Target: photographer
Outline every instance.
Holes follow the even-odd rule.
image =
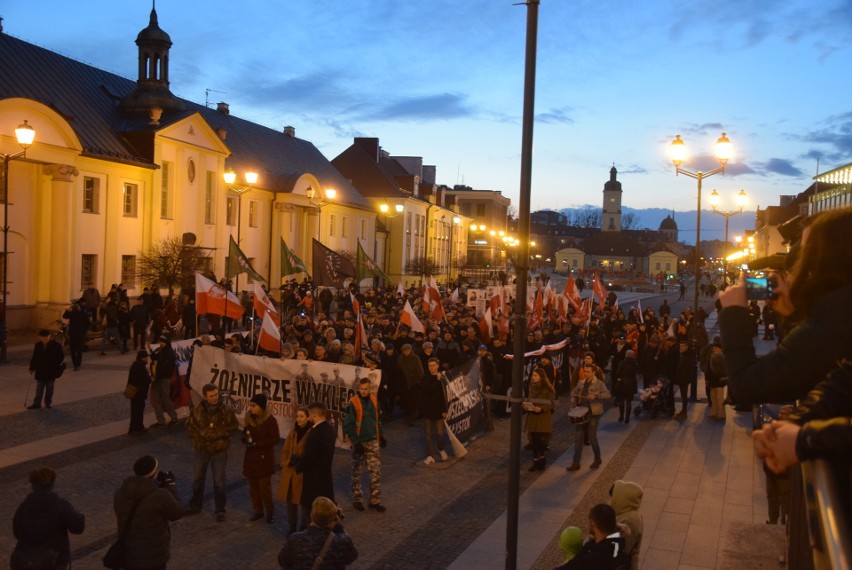
[[[852,345],[852,270],[852,248],[847,247],[852,240],[852,207],[819,214],[803,232],[798,252],[787,254],[788,262],[794,258],[790,272],[776,271],[769,276],[775,280],[772,307],[782,317],[792,319],[794,325],[778,344],[776,349],[759,358],[755,354],[752,337],[753,330],[749,319],[744,277],[721,293],[719,299],[723,308],[719,316],[719,321],[730,390],[739,406],[760,402],[782,403],[804,397],[836,364],[839,359],[850,354]]]
[[[345,531],[341,523],[342,512],[333,501],[321,495],[313,501],[311,511],[311,524],[306,530],[291,535],[278,555],[279,566],[286,569],[329,568],[341,569],[354,562],[358,558],[358,553],[351,538]]]
[[[157,459],[147,455],[137,460],[133,467],[134,475],[125,479],[114,497],[114,509],[116,514],[118,531],[123,537],[125,545],[125,569],[165,568],[170,558],[170,534],[169,521],[175,521],[184,516],[186,509],[177,496],[174,477],[171,472],[159,472]],[[132,520],[128,523],[132,513]]]

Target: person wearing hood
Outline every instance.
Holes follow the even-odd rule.
[[[583,531],[579,527],[573,526],[569,526],[563,530],[560,535],[558,543],[560,549],[566,556],[562,564],[567,564],[579,553],[583,546]]]
[[[249,521],[255,521],[263,518],[265,508],[267,524],[274,523],[274,506],[272,494],[271,477],[275,470],[275,453],[274,448],[280,440],[279,424],[268,408],[268,396],[262,393],[252,396],[247,414],[246,414],[242,440],[246,447],[244,458],[243,473],[248,480],[252,504],[254,512]]]
[[[205,384],[202,388],[202,402],[194,407],[187,422],[188,435],[193,438],[195,451],[193,489],[193,494],[189,504],[189,514],[200,513],[202,505],[208,464],[212,468],[216,518],[218,522],[224,522],[226,497],[225,492],[225,477],[230,436],[239,428],[234,410],[221,399],[217,386],[213,384]]]
[[[41,467],[31,472],[29,478],[32,490],[15,512],[13,520],[13,532],[17,542],[11,557],[11,568],[70,568],[70,545],[68,533],[81,534],[85,527],[85,516],[77,511],[68,501],[58,496],[53,490],[57,472],[47,467]]]
[[[639,570],[640,550],[643,533],[643,519],[639,511],[643,495],[643,488],[634,482],[620,480],[616,480],[610,492],[611,496],[610,504],[615,511],[617,522],[627,528],[630,532],[623,532],[622,536],[625,541],[625,548],[631,558],[630,570]]]
[[[186,512],[186,508],[178,498],[174,476],[169,472],[160,472],[158,462],[154,457],[147,455],[137,460],[133,467],[134,475],[125,479],[114,495],[114,510],[116,514],[117,526],[125,545],[125,568],[165,568],[170,558],[170,541],[171,535],[169,523],[182,518]]]

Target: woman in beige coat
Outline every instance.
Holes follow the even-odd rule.
[[[283,445],[281,457],[281,464],[282,470],[277,495],[278,499],[287,504],[288,520],[288,536],[298,530],[307,526],[309,513],[302,512],[301,525],[299,525],[298,510],[301,500],[303,477],[302,473],[297,473],[294,466],[299,457],[303,454],[307,434],[311,428],[307,408],[301,407],[296,410],[295,424],[288,434]]]
[[[545,449],[545,434],[552,433],[552,413],[553,407],[551,403],[535,403],[526,401],[523,405],[524,410],[527,414],[526,426],[532,443],[534,462],[529,471],[542,471],[546,468]],[[529,399],[546,400],[553,400],[555,396],[555,391],[544,369],[536,367],[531,374],[529,392]]]

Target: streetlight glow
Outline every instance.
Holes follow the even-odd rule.
[[[681,138],[681,135],[676,135],[676,138],[671,143],[669,151],[671,159],[675,166],[678,167],[683,163],[687,156],[687,151],[685,143]]]
[[[329,188],[325,190],[325,194],[326,198],[330,200],[334,200],[336,197],[336,190],[331,188]]]
[[[16,137],[19,145],[25,149],[32,145],[35,135],[35,131],[28,123],[25,119],[24,122],[15,129]]]
[[[380,203],[379,209],[381,213],[386,214],[389,212],[389,208],[388,204],[382,203],[381,205]]]
[[[732,156],[733,150],[731,141],[727,138],[726,133],[723,132],[720,138],[716,142],[715,148],[717,157],[721,164],[726,165]]]
[[[229,170],[223,173],[223,178],[226,184],[231,185],[232,183],[233,185],[236,180],[236,174],[232,169]]]
[[[395,207],[395,211],[399,214],[403,212],[404,210],[404,206],[401,204],[396,204]]]
[[[258,173],[254,171],[247,171],[244,176],[246,181],[249,185],[253,185],[257,182],[258,178]]]

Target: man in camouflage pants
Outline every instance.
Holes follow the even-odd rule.
[[[358,392],[348,403],[344,418],[344,431],[352,446],[352,483],[354,508],[361,511],[365,509],[361,484],[362,465],[366,463],[370,476],[370,490],[369,507],[379,512],[383,512],[387,509],[380,503],[381,483],[381,470],[380,447],[385,447],[386,441],[382,434],[379,419],[379,407],[376,396],[371,393],[371,383],[369,378],[360,378],[358,386]]]

